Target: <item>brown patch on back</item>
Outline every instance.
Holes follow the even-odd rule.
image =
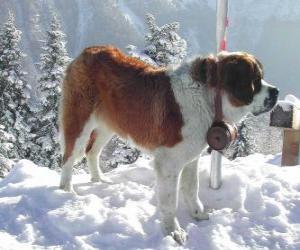
[[[159,146],[164,146],[171,147],[182,140],[181,129],[183,125],[183,121],[179,106],[176,102],[171,86],[169,77],[166,74],[164,69],[160,68],[156,68],[139,60],[125,55],[118,49],[108,46],[98,46],[85,49],[81,55],[73,62],[69,68],[64,84],[63,111],[63,126],[66,144],[66,151],[65,153],[68,157],[72,151],[76,139],[82,130],[85,123],[93,111],[96,111],[98,117],[107,123],[109,127],[124,137],[129,137],[135,141],[138,145],[149,149],[153,149]]]

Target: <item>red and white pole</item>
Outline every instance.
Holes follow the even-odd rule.
[[[226,41],[228,22],[227,14],[228,12],[228,0],[217,0],[216,19],[216,45],[217,53],[223,50],[226,50],[227,48],[227,41]]]
[[[218,53],[223,50],[227,50],[227,42],[226,37],[227,33],[228,21],[227,15],[228,11],[228,0],[217,0],[216,3],[216,52]],[[222,155],[217,151],[213,150],[211,154],[211,162],[210,183],[210,187],[213,189],[218,189],[221,187],[222,179],[222,174],[221,170],[222,162]]]

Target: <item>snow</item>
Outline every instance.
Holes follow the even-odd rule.
[[[292,103],[297,107],[300,108],[300,100],[298,98],[291,94],[288,94],[287,96],[286,94],[285,101]]]
[[[277,105],[281,107],[284,112],[290,112],[292,109],[293,103],[289,101],[283,100],[281,100],[277,102]]]
[[[89,182],[89,176],[85,174],[74,175],[75,193],[68,193],[58,189],[59,174],[47,168],[38,167],[31,162],[23,159],[17,163],[6,178],[0,182],[0,229],[1,249],[262,249],[300,249],[300,189],[299,166],[282,168],[277,166],[281,156],[267,156],[256,154],[243,158],[237,158],[233,163],[224,159],[223,172],[223,184],[220,190],[216,191],[208,188],[209,175],[209,156],[203,157],[200,162],[201,166],[200,177],[200,197],[210,212],[210,220],[198,222],[189,217],[187,210],[181,200],[178,212],[178,217],[189,236],[187,243],[183,246],[178,246],[170,236],[163,237],[160,225],[160,218],[155,206],[156,202],[154,193],[155,185],[154,176],[150,160],[141,157],[134,165],[122,166],[108,173],[114,184],[93,183]]]
[[[279,105],[282,109],[283,111],[287,112],[291,111],[292,107],[294,106],[299,109],[300,109],[300,100],[298,98],[291,94],[289,94],[283,99],[285,100],[278,101],[277,105]]]

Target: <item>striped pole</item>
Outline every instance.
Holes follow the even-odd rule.
[[[227,50],[227,45],[226,36],[228,24],[227,11],[228,13],[228,0],[217,0],[216,13],[216,47],[217,53],[223,50]],[[213,189],[218,189],[221,187],[222,181],[222,174],[221,170],[222,162],[222,155],[217,151],[213,150],[211,154],[211,162],[210,183],[210,187]]]
[[[228,8],[228,0],[217,0],[217,4],[216,19],[216,47],[217,53],[223,50],[226,50],[227,48],[227,42],[226,38],[227,34],[228,20],[227,16]]]

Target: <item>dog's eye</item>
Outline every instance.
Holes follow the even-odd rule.
[[[253,81],[251,84],[251,88],[254,93],[255,90],[255,85]]]
[[[251,87],[254,93],[256,93],[260,91],[261,87],[261,79],[257,79],[253,81],[251,85]]]

